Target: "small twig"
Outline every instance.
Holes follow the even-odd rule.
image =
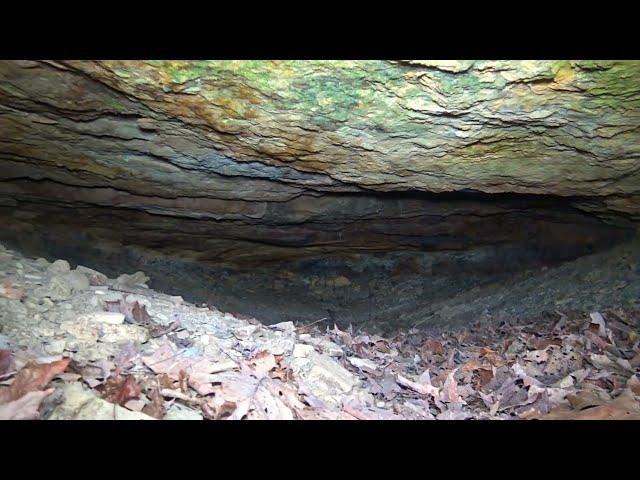
[[[309,324],[303,325],[299,327],[296,327],[296,330],[301,329],[299,330],[304,330],[309,328],[323,321],[325,321],[329,319],[328,317],[324,317]]]
[[[180,399],[190,403],[199,404],[201,403],[201,400],[182,393],[182,392],[169,389],[161,389],[160,394],[164,397],[168,397],[176,399]]]

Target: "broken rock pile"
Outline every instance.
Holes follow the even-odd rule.
[[[530,324],[483,322],[453,331],[409,330],[388,338],[323,325],[296,325],[289,321],[265,327],[256,320],[186,303],[179,297],[166,295],[146,287],[147,277],[142,271],[112,279],[83,265],[74,269],[64,260],[28,259],[0,245],[0,419],[430,419],[640,419],[640,334],[640,312],[618,310],[598,312],[554,312]]]

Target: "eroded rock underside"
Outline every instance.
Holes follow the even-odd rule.
[[[640,216],[640,62],[580,61],[485,62],[367,61],[2,61],[0,69],[0,241],[29,255],[68,259],[115,276],[125,271],[145,270],[153,288],[227,310],[252,315],[267,323],[328,319],[340,325],[353,324],[386,329],[419,324],[468,322],[488,313],[497,317],[530,317],[559,308],[596,308],[629,304],[638,300],[637,247],[628,246],[622,255],[606,253],[608,247],[633,239]]]

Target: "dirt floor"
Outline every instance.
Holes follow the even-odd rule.
[[[0,246],[0,419],[532,419],[640,419],[640,311],[637,307],[637,246],[625,246],[606,255],[586,257],[557,268],[522,275],[507,288],[488,285],[449,299],[446,306],[472,312],[476,320],[453,328],[409,326],[385,337],[360,329],[339,328],[324,319],[314,324],[297,324],[287,321],[265,326],[251,317],[224,313],[212,307],[198,307],[182,299],[147,288],[148,277],[142,271],[112,278],[82,266],[72,269],[66,260],[30,259]],[[614,301],[624,291],[617,308],[598,308],[600,299]],[[509,316],[510,308],[530,314]]]

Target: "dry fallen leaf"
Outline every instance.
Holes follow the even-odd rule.
[[[640,379],[637,378],[639,377],[635,374],[631,376],[627,382],[627,386],[635,395],[640,396]]]
[[[141,389],[132,374],[125,377],[115,377],[109,378],[107,382],[100,388],[103,398],[108,401],[123,406],[131,399],[139,398],[141,394]]]
[[[429,358],[431,354],[442,355],[446,352],[441,342],[431,338],[429,338],[422,346],[420,349],[420,353],[423,359]]]
[[[153,387],[148,395],[151,401],[152,402],[148,404],[143,408],[142,412],[148,415],[161,420],[164,416],[164,399],[160,393],[160,389],[157,385]]]
[[[247,362],[252,369],[258,372],[266,374],[277,367],[277,364],[275,356],[269,352],[265,350],[258,352],[250,358]]]
[[[640,420],[640,403],[634,397],[633,393],[627,390],[610,403],[580,410],[570,409],[566,407],[557,407],[551,410],[549,414],[539,417],[544,420],[556,420],[560,419],[577,420]]]
[[[271,380],[267,377],[264,377],[257,385],[253,391],[248,397],[236,402],[237,408],[228,418],[238,420],[245,418],[250,419],[279,420],[294,420],[294,415],[290,408],[279,398],[273,395],[271,391],[264,385]]]
[[[63,372],[70,363],[71,359],[65,359],[45,364],[37,364],[32,362],[25,365],[16,375],[11,385],[7,388],[0,391],[0,404],[7,403],[18,399],[30,392],[37,391],[44,387],[57,375]]]
[[[444,383],[442,390],[440,394],[440,399],[442,402],[453,403],[462,403],[463,401],[461,397],[459,396],[456,381],[454,377],[457,369],[455,369],[448,374]]]

